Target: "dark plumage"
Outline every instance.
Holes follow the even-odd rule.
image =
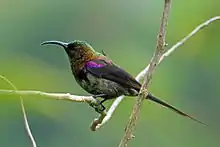
[[[141,86],[139,82],[135,80],[135,78],[125,71],[116,65],[109,59],[104,55],[95,51],[89,44],[84,41],[75,40],[75,41],[68,43],[57,41],[46,41],[42,43],[42,45],[47,44],[55,44],[63,47],[68,55],[72,71],[73,74],[77,82],[83,89],[97,97],[102,97],[103,99],[102,104],[105,100],[115,98],[122,95],[131,96],[137,96],[140,90]],[[155,97],[150,93],[146,98],[172,110],[183,116],[190,118],[202,124],[202,122],[181,111],[167,103]]]

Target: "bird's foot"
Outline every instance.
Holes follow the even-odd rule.
[[[106,109],[104,105],[101,103],[104,101],[98,101],[100,100],[96,99],[97,102],[93,103],[90,103],[89,105],[94,108],[96,112],[101,113]]]
[[[104,105],[100,104],[98,107],[94,108],[96,112],[101,113],[106,109]]]

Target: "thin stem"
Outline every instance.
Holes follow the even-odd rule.
[[[24,105],[23,101],[23,97],[22,99],[21,95],[19,95],[20,101],[20,103],[21,107],[24,120],[25,129],[32,144],[32,147],[37,147],[36,143],[31,131],[28,121]],[[16,86],[9,80],[5,77],[1,75],[0,74],[0,78],[7,82],[14,90],[17,90]]]
[[[125,147],[128,145],[129,139],[130,141],[133,137],[133,133],[135,126],[136,126],[140,111],[140,109],[143,103],[143,100],[146,99],[146,98],[148,94],[147,89],[153,73],[156,68],[158,63],[159,63],[160,58],[162,55],[164,51],[164,47],[165,41],[166,31],[168,19],[169,14],[171,5],[171,0],[165,0],[165,2],[163,14],[161,22],[160,30],[158,35],[157,40],[156,49],[153,57],[151,60],[149,67],[149,69],[144,79],[140,92],[139,96],[135,104],[126,128],[125,133],[119,145],[119,147]]]
[[[176,49],[182,45],[189,39],[196,34],[196,33],[204,28],[213,22],[217,20],[220,20],[220,16],[216,16],[212,18],[208,20],[207,20],[198,26],[190,33],[174,45],[163,54],[160,59],[158,63],[159,64],[167,57],[173,53]],[[117,98],[116,99],[111,106],[106,115],[104,118],[101,116],[99,116],[103,118],[103,120],[98,124],[94,125],[92,124],[94,128],[93,129],[93,130],[97,130],[98,129],[108,122],[111,118],[116,109],[120,103],[124,98],[124,96],[121,96]],[[136,77],[137,82],[138,81],[142,80],[147,73],[149,69],[149,64],[145,69],[140,72]]]

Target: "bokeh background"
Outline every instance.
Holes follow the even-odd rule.
[[[75,39],[88,41],[97,51],[103,50],[119,65],[135,76],[148,64],[154,50],[163,6],[163,0],[114,0],[110,1],[104,0],[37,0],[0,0],[0,74],[6,76],[21,90],[39,90],[49,92],[59,92],[88,95],[76,83],[71,74],[67,57],[63,50],[56,46],[40,46],[41,42],[47,40],[59,40],[68,42]],[[154,94],[198,118],[210,126],[205,127],[195,122],[180,116],[147,100],[141,110],[141,115],[135,132],[136,138],[130,142],[130,146],[141,147],[147,146],[156,147],[220,147],[220,98],[219,94],[220,82],[219,51],[220,45],[220,22],[216,22],[198,33],[162,63],[154,74],[150,89]],[[25,105],[27,110],[29,122],[37,143],[41,147],[99,147],[103,146],[108,147],[117,146],[122,136],[135,100],[134,98],[127,98],[121,103],[110,122],[97,132],[91,132],[89,128],[91,121],[98,116],[96,112],[86,104],[52,100],[39,96],[24,96]],[[188,0],[182,1],[173,1],[169,22],[167,37],[168,48],[186,35],[199,24],[215,15],[220,15],[220,1],[214,0]],[[9,96],[0,94],[0,147],[31,147],[24,128],[23,121],[18,95]],[[0,80],[0,89],[13,89],[5,81]],[[105,105],[109,107],[112,101],[108,101]]]

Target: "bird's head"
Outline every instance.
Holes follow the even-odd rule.
[[[41,45],[52,44],[62,46],[65,50],[68,55],[69,58],[74,61],[81,60],[87,60],[85,59],[90,58],[94,56],[95,52],[93,48],[88,43],[84,41],[74,40],[76,41],[72,41],[68,43],[63,42],[59,41],[46,41],[42,43],[41,44]]]

